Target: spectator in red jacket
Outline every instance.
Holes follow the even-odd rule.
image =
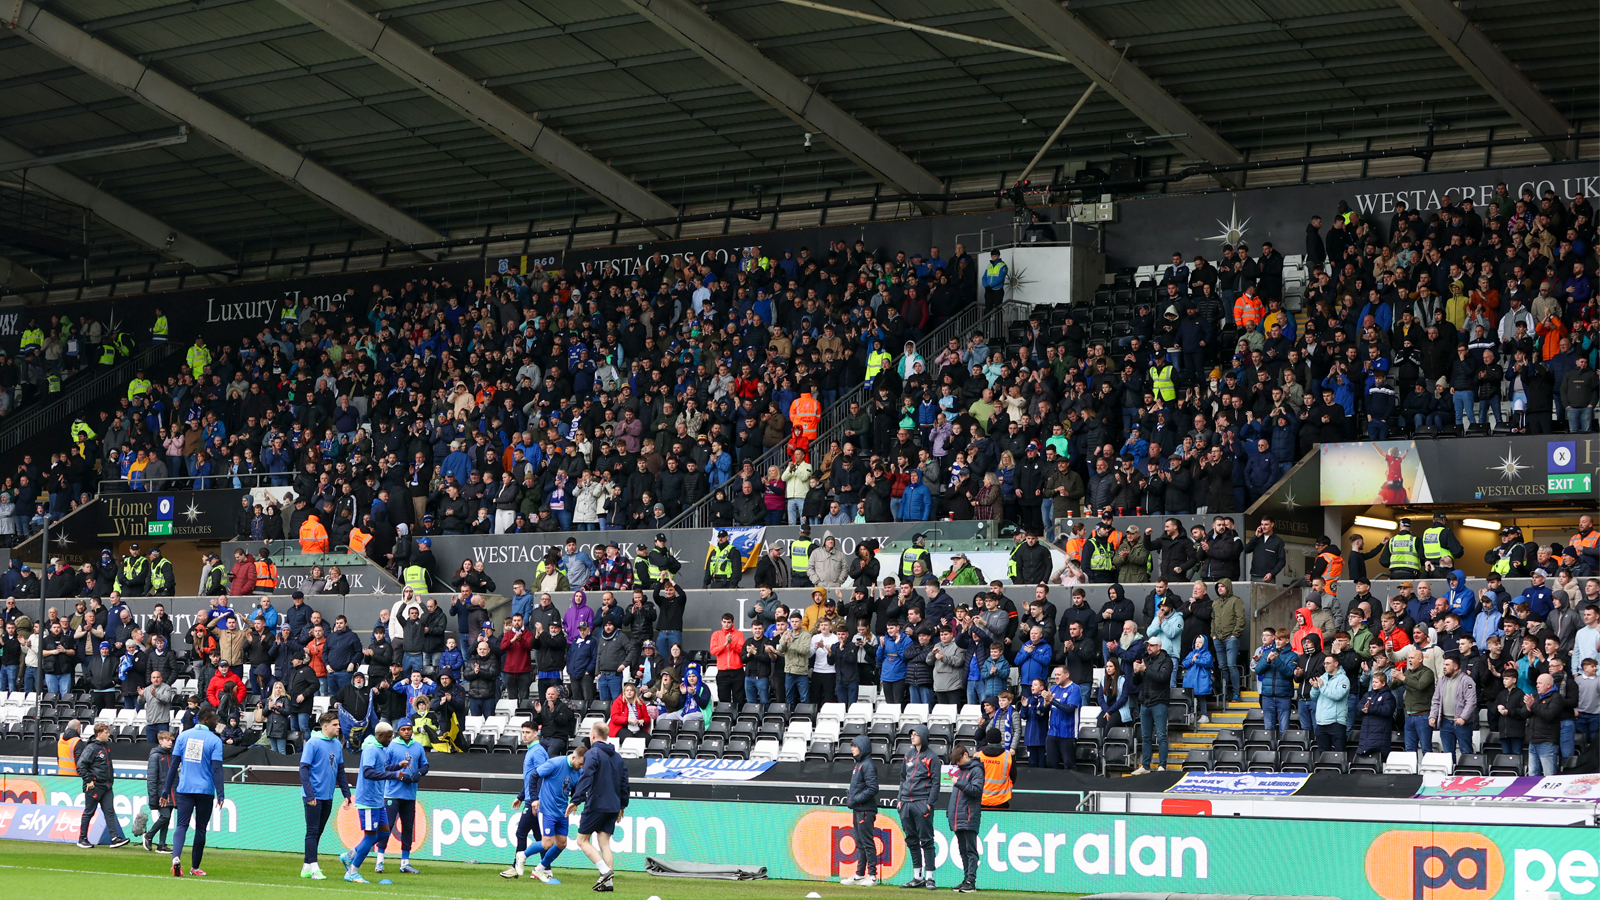
[[[532,634],[525,627],[521,614],[512,616],[511,623],[501,638],[501,667],[510,699],[521,701],[527,698],[529,687],[533,680],[532,665]]]
[[[245,687],[241,678],[232,668],[227,660],[220,660],[216,671],[208,683],[206,692],[207,698],[211,705],[219,710],[219,715],[224,715],[228,709],[236,709],[243,703],[246,693]]]
[[[234,564],[230,571],[230,579],[229,592],[230,596],[247,596],[253,594],[256,585],[255,558],[242,549],[235,549]]]
[[[622,694],[613,701],[611,711],[609,729],[611,738],[645,737],[650,733],[651,721],[649,706],[639,699],[635,684],[629,683],[623,687]]]

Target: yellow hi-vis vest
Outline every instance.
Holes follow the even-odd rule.
[[[714,546],[710,552],[710,575],[717,578],[731,578],[734,572],[733,563],[733,556],[735,549],[731,543],[724,546]]]
[[[1174,367],[1169,363],[1164,366],[1152,365],[1149,370],[1152,392],[1156,398],[1168,402],[1175,400],[1176,395],[1173,377]]]
[[[1390,570],[1401,569],[1416,571],[1420,569],[1421,563],[1417,553],[1417,542],[1415,537],[1409,534],[1397,534],[1389,540]]]

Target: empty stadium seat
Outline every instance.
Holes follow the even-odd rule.
[[[1412,775],[1418,774],[1418,758],[1414,752],[1406,751],[1393,751],[1385,758],[1383,770],[1383,774]]]
[[[1315,773],[1346,774],[1349,770],[1350,763],[1348,753],[1341,751],[1323,751],[1317,755],[1315,764],[1312,770]]]
[[[1182,771],[1210,772],[1214,761],[1214,751],[1210,749],[1190,749],[1187,753],[1182,765]]]

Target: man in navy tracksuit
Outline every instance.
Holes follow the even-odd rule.
[[[585,808],[578,827],[578,847],[596,866],[600,874],[593,890],[600,892],[614,891],[611,839],[621,812],[626,808],[629,796],[629,781],[625,764],[610,741],[607,723],[597,722],[591,726],[590,748],[585,757],[582,771],[566,814],[570,817],[580,804]]]
[[[963,871],[963,879],[954,891],[958,893],[971,893],[976,891],[976,879],[979,860],[978,837],[981,821],[982,798],[985,778],[983,765],[972,753],[969,747],[958,745],[953,752],[953,762],[957,768],[947,811],[948,823],[955,836]]]
[[[942,770],[940,760],[928,747],[928,730],[924,725],[913,726],[911,739],[912,749],[905,759],[899,793],[901,822],[907,845],[907,854],[913,867],[913,879],[907,886],[935,889],[935,855],[932,814],[937,801]]]
[[[846,885],[873,886],[877,884],[878,861],[875,828],[879,782],[877,767],[870,754],[869,736],[857,734],[852,740],[852,754],[855,761],[845,803],[852,813],[853,832],[856,849],[856,875],[841,877],[840,883]]]

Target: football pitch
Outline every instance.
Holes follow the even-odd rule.
[[[172,877],[169,855],[144,852],[136,843],[115,851],[102,846],[87,851],[65,844],[0,841],[0,882],[32,896],[87,897],[159,897],[170,900],[284,900],[283,889],[298,891],[293,897],[321,894],[345,900],[351,896],[391,893],[413,900],[522,900],[531,896],[570,900],[592,896],[593,869],[554,867],[562,885],[546,885],[526,876],[518,882],[497,876],[507,863],[506,859],[476,865],[415,860],[421,875],[399,875],[397,858],[390,857],[386,874],[375,876],[371,859],[362,869],[369,885],[343,882],[339,862],[328,855],[320,863],[329,880],[316,882],[299,878],[301,859],[297,854],[237,851],[207,851],[203,863],[207,877]],[[670,900],[802,900],[812,891],[827,899],[885,895],[951,894],[954,880],[933,892],[902,891],[896,884],[864,888],[833,883],[771,880],[742,882],[654,877],[640,872],[617,872],[614,897],[641,900],[651,897]],[[984,891],[979,883],[980,895],[997,898],[1072,898],[1080,895]],[[379,878],[393,879],[394,885],[377,884]]]

